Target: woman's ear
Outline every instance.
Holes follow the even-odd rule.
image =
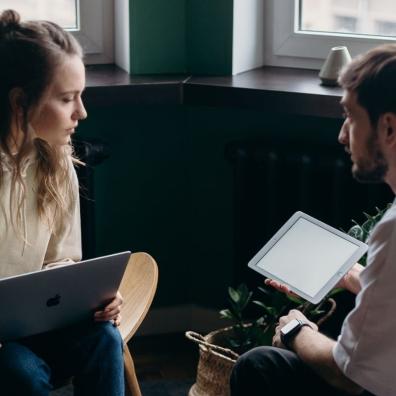
[[[21,88],[17,87],[16,87],[12,89],[11,90],[8,96],[11,109],[14,115],[20,116],[23,114],[23,110],[26,105],[26,97],[24,92]]]

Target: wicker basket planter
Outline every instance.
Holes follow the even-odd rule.
[[[228,327],[211,332],[205,336],[199,334],[191,331],[186,332],[186,337],[199,345],[199,358],[196,381],[190,390],[188,396],[229,396],[229,380],[232,369],[239,355],[230,349],[222,347],[225,343],[226,336],[232,332],[232,327]]]
[[[232,350],[224,347],[227,343],[227,339],[232,338],[233,334],[233,327],[231,326],[213,331],[204,336],[198,333],[191,331],[185,333],[186,337],[199,345],[199,358],[196,381],[189,391],[188,396],[230,396],[229,384],[231,372],[235,363],[239,356],[239,354]],[[316,322],[319,327],[331,317],[335,311],[336,307],[336,301],[332,298],[328,298],[324,307],[322,306],[323,314]],[[272,337],[269,333],[270,337],[268,341],[270,346]],[[297,308],[300,310],[303,306]],[[250,327],[250,324],[245,325]]]

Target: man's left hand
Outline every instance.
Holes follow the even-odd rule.
[[[304,314],[297,310],[294,309],[289,311],[289,313],[285,316],[280,317],[277,327],[275,329],[275,334],[272,341],[272,345],[275,347],[282,348],[286,348],[281,341],[280,335],[280,331],[282,327],[283,327],[293,319],[297,319],[304,322],[309,324],[309,325],[313,330],[318,331],[318,327],[315,323],[310,321],[306,318]]]

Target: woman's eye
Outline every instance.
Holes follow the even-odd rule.
[[[62,100],[64,103],[68,103],[74,100],[72,99],[74,98],[66,97],[64,98],[62,98]]]

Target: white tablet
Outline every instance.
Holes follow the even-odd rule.
[[[319,303],[323,298],[364,254],[368,248],[366,244],[302,212],[296,212],[251,260],[247,265],[265,276],[276,280],[286,285],[299,296],[315,304]]]

